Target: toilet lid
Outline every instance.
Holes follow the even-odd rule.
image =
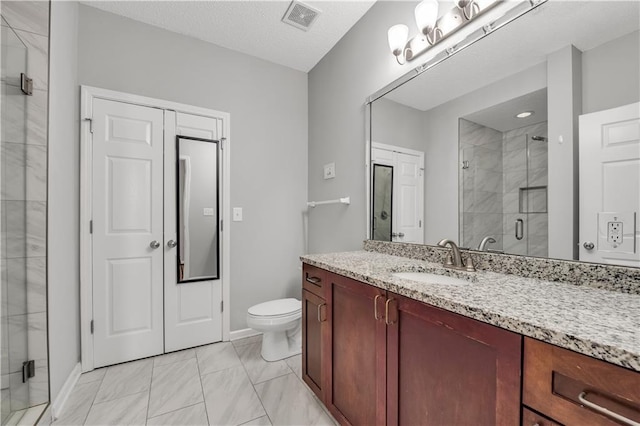
[[[280,316],[292,314],[299,312],[301,309],[301,301],[294,298],[287,298],[285,299],[278,299],[258,304],[251,307],[248,310],[249,315],[256,316]]]

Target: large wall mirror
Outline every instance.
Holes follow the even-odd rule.
[[[218,172],[219,168],[218,141],[181,136],[177,136],[177,210],[178,232],[178,282],[182,283],[215,279],[219,279],[219,199]]]
[[[433,244],[443,238],[456,239],[461,247],[478,250],[640,267],[640,1],[547,1],[421,73],[414,71],[371,97],[369,112],[370,173],[381,163],[375,147],[380,144],[397,153],[409,151],[424,155],[424,172],[416,174],[422,193],[404,202],[395,202],[389,215],[410,218],[419,230],[419,238],[395,228],[380,234],[372,231],[382,212],[373,209],[373,200],[379,203],[381,194],[369,193],[369,238],[406,242]],[[389,182],[399,181],[405,171],[396,163],[390,171]],[[369,191],[381,189],[370,180]]]

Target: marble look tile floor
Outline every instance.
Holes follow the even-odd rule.
[[[333,426],[337,423],[302,380],[301,355],[271,363],[264,361],[260,355],[261,342],[260,335],[232,342],[223,342],[95,370],[81,376],[55,425],[326,425]]]

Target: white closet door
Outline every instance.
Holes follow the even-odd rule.
[[[222,340],[222,279],[178,283],[178,248],[169,246],[168,241],[178,241],[177,222],[176,136],[180,135],[206,139],[219,140],[222,134],[223,119],[211,118],[167,111],[165,125],[165,271],[165,352],[216,342]],[[222,232],[218,239],[218,249],[220,254],[222,247]],[[220,265],[220,277],[225,272]],[[218,224],[222,214],[222,207],[219,212]],[[218,165],[212,164],[211,167],[217,167],[222,163],[218,160]],[[223,187],[219,181],[219,189]],[[222,176],[221,170],[218,176]]]
[[[92,208],[93,215],[92,254],[94,333],[94,368],[159,354],[163,352],[163,303],[162,272],[163,256],[161,248],[154,248],[154,241],[162,245],[163,237],[163,110],[100,99],[93,101]]]

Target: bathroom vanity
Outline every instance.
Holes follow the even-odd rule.
[[[541,425],[564,424],[632,425],[640,422],[640,296],[627,288],[617,291],[496,273],[487,270],[469,273],[444,269],[440,263],[370,251],[303,256],[303,379],[342,425],[422,424]],[[408,280],[402,272],[429,273],[423,281]]]

